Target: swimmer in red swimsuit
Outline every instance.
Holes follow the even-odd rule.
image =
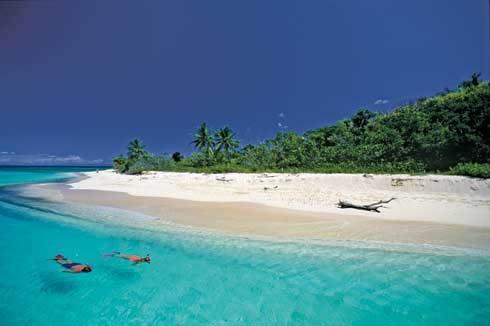
[[[135,255],[123,254],[117,251],[112,252],[114,253],[107,254],[104,256],[117,257],[133,262],[135,265],[143,262],[150,263],[151,261],[151,259],[149,255],[148,254],[144,257]]]

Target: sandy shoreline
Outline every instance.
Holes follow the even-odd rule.
[[[85,173],[86,178],[71,185],[75,190],[93,190],[123,192],[133,196],[165,198],[205,202],[244,203],[251,203],[296,210],[334,214],[357,215],[382,219],[405,221],[420,221],[475,226],[490,227],[490,180],[482,180],[463,177],[451,176],[368,175],[352,174],[205,174],[153,172],[140,176],[134,176],[117,174],[110,170]],[[386,206],[379,214],[356,210],[341,210],[335,206],[339,199],[360,203],[370,203],[396,196],[397,199]]]
[[[276,174],[272,175],[243,174],[210,175],[182,173],[151,173],[141,176],[130,176],[116,174],[110,171],[84,173],[85,177],[67,187],[48,186],[52,199],[94,205],[106,206],[135,211],[157,217],[162,221],[229,234],[252,235],[286,239],[343,240],[380,241],[399,243],[416,243],[490,249],[490,181],[448,176],[396,176],[330,175],[303,174],[297,175]],[[398,198],[378,213],[336,208],[335,204],[339,198],[359,202],[372,202],[391,197]]]

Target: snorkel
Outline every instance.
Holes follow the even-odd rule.
[[[62,260],[66,259],[63,255],[59,254],[57,255],[52,259],[55,260]]]

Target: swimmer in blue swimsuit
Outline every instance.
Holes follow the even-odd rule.
[[[91,266],[84,264],[73,262],[62,255],[61,256],[60,254],[55,256],[52,260],[56,261],[56,262],[66,269],[62,272],[79,273],[87,273],[92,271],[92,270]]]

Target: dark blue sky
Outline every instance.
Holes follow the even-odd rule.
[[[481,71],[486,80],[490,75],[488,0],[410,0],[232,1],[109,1],[86,0],[77,2],[65,1],[0,2],[0,164],[20,162],[49,164],[98,162],[125,151],[126,144],[132,137],[140,137],[153,152],[190,152],[192,133],[202,120],[213,126],[231,125],[243,143],[260,141],[286,129],[300,132],[329,124],[349,116],[361,107],[385,111],[400,103],[454,87],[473,72]]]

